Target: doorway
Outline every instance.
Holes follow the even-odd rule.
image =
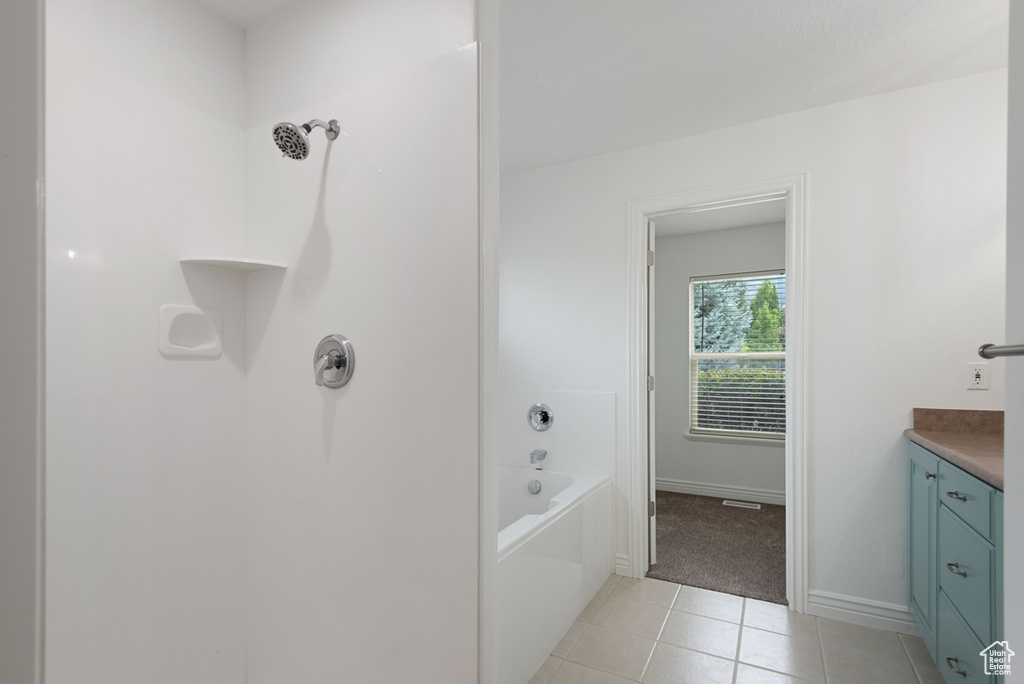
[[[656,218],[650,239],[655,257],[649,278],[649,363],[656,378],[655,391],[649,393],[650,449],[657,456],[655,537],[650,550],[657,553],[647,577],[777,603],[785,603],[785,276],[785,195],[777,194],[680,212]]]
[[[630,465],[631,481],[630,522],[630,575],[643,578],[651,562],[657,562],[656,515],[656,460],[654,430],[656,426],[653,404],[656,396],[657,376],[651,372],[655,360],[650,330],[653,321],[649,307],[655,294],[649,280],[650,271],[657,263],[650,253],[653,242],[651,224],[673,222],[668,217],[689,214],[707,213],[727,207],[750,207],[775,201],[785,208],[784,217],[786,301],[785,325],[786,343],[786,414],[784,460],[786,579],[786,599],[793,611],[806,612],[806,541],[804,455],[804,329],[805,274],[804,177],[800,175],[783,178],[675,194],[630,202],[631,274],[631,338]]]

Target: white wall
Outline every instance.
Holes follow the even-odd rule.
[[[47,280],[46,285],[47,422],[46,511],[46,677],[48,684],[132,682],[244,682],[244,550],[245,276],[179,265],[181,257],[239,254],[244,247],[243,31],[191,0],[51,0],[46,15]],[[189,360],[163,358],[157,348],[157,309],[167,303],[214,307],[223,315],[223,353],[217,359]]]
[[[1006,343],[1017,344],[1024,342],[1024,226],[1024,138],[1021,134],[1024,129],[1024,4],[1017,0],[1011,0],[1010,25],[1008,196],[1007,223]],[[1018,456],[1024,452],[1024,358],[1006,359],[1006,377],[1005,484],[1004,518],[1006,522],[1004,536],[1004,638],[1015,644],[1024,643],[1024,586],[1017,580],[1024,572],[1024,528],[1015,522],[1024,519],[1024,466]]]
[[[478,677],[480,376],[477,47],[473,43],[472,3],[336,2],[332,12],[318,13],[324,2],[296,4],[293,21],[268,20],[248,31],[250,126],[246,131],[248,237],[251,254],[287,263],[287,272],[248,277],[247,568],[249,683],[282,684],[295,681],[476,682]],[[335,332],[350,338],[356,358],[353,380],[341,390],[320,389],[313,383],[312,356],[318,340]],[[310,136],[312,152],[305,161],[284,160],[270,138],[277,120],[300,121],[337,118],[345,135],[330,145],[319,129]],[[374,61],[386,46],[402,46],[402,59],[380,74]],[[334,67],[358,71],[325,91],[321,79]]]
[[[656,476],[659,489],[704,493],[719,489],[750,500],[779,503],[785,494],[785,452],[783,442],[739,443],[712,438],[688,436],[690,408],[690,375],[688,349],[689,331],[689,286],[691,277],[760,271],[785,268],[785,223],[711,231],[656,239],[655,298],[656,428]]]
[[[808,299],[807,437],[809,548],[809,586],[812,594],[846,597],[867,610],[905,607],[905,531],[891,522],[905,517],[905,451],[901,431],[910,425],[913,406],[1001,409],[1003,400],[1002,362],[994,362],[991,391],[966,392],[962,372],[981,340],[1003,338],[1004,291],[1006,71],[997,71],[774,118],[691,138],[502,177],[502,383],[508,388],[615,392],[620,406],[628,399],[628,202],[634,199],[800,173],[807,173]],[[627,411],[616,416],[618,563],[629,554],[626,504],[630,487]]]
[[[34,684],[41,681],[41,630],[43,398],[42,373],[42,212],[37,183],[42,180],[42,65],[38,58],[42,51],[41,3],[36,0],[16,0],[0,4],[0,119],[0,242],[0,319],[3,331],[0,335],[0,391],[0,681],[16,684]]]

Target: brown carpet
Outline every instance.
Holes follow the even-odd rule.
[[[657,561],[646,576],[692,586],[786,605],[785,568],[785,506],[762,504],[760,511],[723,505],[723,499],[670,492],[657,491]]]

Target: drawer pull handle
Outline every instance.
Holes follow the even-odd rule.
[[[946,663],[950,670],[962,677],[966,678],[967,674],[966,672],[957,668],[958,667],[954,664],[958,664],[958,658],[952,657],[945,658]]]
[[[925,476],[926,480],[929,479],[935,479],[937,474],[926,471],[925,472]]]
[[[967,577],[967,573],[959,569],[958,563],[947,563],[946,566],[949,571],[954,574],[965,578]]]
[[[946,493],[947,497],[960,501],[967,502],[967,497],[962,495],[957,491],[950,491]]]

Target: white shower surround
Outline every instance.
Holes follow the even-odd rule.
[[[447,681],[469,682],[477,679],[479,530],[479,406],[477,176],[477,49],[472,44],[375,83],[280,115],[286,121],[338,118],[344,135],[328,147],[322,139],[305,162],[282,159],[267,132],[275,119],[247,131],[249,244],[259,254],[286,255],[288,275],[256,274],[248,278],[247,472],[247,635],[251,684],[291,681],[415,681],[428,671]],[[351,382],[337,391],[313,387],[310,356],[319,338],[335,332],[350,339],[357,361]],[[430,629],[393,631],[395,615],[430,615]],[[389,562],[399,551],[410,564]]]
[[[47,372],[46,545],[46,675],[48,684],[143,681],[155,684],[311,681],[412,681],[425,674],[451,683],[488,680],[479,659],[480,583],[486,580],[479,564],[481,274],[479,95],[476,3],[465,0],[366,2],[362,0],[300,0],[286,14],[243,31],[192,0],[51,0],[46,3],[47,357],[65,356],[70,344],[83,361],[69,373]],[[165,303],[211,307],[223,314],[223,351],[217,359],[167,360],[157,352],[157,311]],[[269,135],[274,122],[318,117],[342,120],[347,136],[329,146],[319,137],[306,161],[282,160]],[[349,336],[360,361],[352,382],[340,391],[313,385],[311,355],[316,342],[329,332]],[[178,262],[195,257],[281,261],[286,270],[250,274]],[[396,545],[415,555],[417,573],[374,566]],[[388,483],[396,505],[382,507],[381,490],[364,483]],[[406,630],[395,632],[393,618],[401,612]],[[430,408],[445,405],[443,421]]]

